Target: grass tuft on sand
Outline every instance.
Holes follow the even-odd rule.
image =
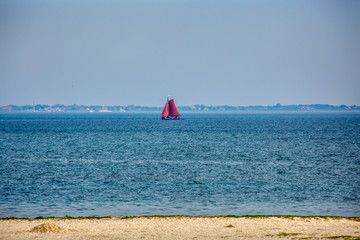
[[[230,228],[236,227],[231,224],[228,225],[224,226]]]

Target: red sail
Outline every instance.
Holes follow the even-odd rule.
[[[166,103],[166,104],[161,115],[162,116],[169,116],[168,109],[168,103]]]
[[[176,107],[173,99],[172,99],[168,101],[169,109],[169,116],[180,116],[180,115]]]

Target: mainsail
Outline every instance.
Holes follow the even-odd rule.
[[[176,107],[175,103],[173,99],[172,98],[169,102],[168,100],[169,110],[169,116],[180,116],[180,115]]]

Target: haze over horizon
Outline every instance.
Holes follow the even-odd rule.
[[[228,1],[213,0],[177,1],[161,0],[83,1],[57,0],[53,1],[37,0],[0,0],[0,106],[12,104],[20,105],[33,104],[123,105],[132,104],[143,106],[163,106],[169,93],[178,106],[187,106],[195,104],[245,106],[255,105],[298,104],[360,105],[360,1],[323,0],[313,1],[260,0]]]

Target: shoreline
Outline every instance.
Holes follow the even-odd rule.
[[[288,215],[276,216],[254,215],[234,216],[230,215],[222,216],[187,216],[179,215],[169,216],[161,215],[159,216],[154,215],[150,216],[120,216],[116,217],[106,216],[67,217],[33,218],[0,218],[0,239],[110,239],[207,239],[319,239],[360,239],[360,217],[318,216],[296,216]],[[36,230],[40,228],[41,232]],[[50,225],[46,228],[43,226]]]
[[[50,219],[106,219],[113,218],[120,219],[143,218],[202,218],[269,218],[273,217],[278,218],[290,218],[288,219],[297,218],[308,218],[331,219],[346,219],[360,222],[360,216],[345,216],[323,215],[135,215],[113,216],[100,216],[96,215],[82,216],[71,216],[67,215],[62,217],[60,216],[40,216],[34,217],[18,217],[14,216],[4,217],[0,217],[0,220],[27,220]]]

